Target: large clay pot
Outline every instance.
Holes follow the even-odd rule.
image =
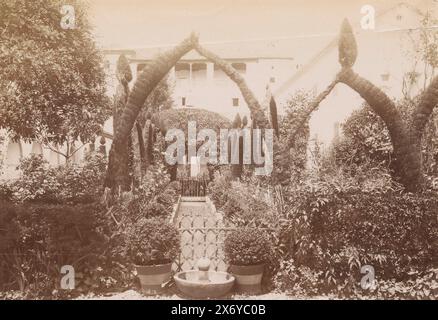
[[[236,280],[236,287],[237,291],[250,294],[257,294],[261,292],[261,283],[263,275],[265,264],[257,264],[259,265],[244,266],[234,265],[230,265],[229,272],[233,274]]]
[[[146,266],[140,266],[136,265],[137,275],[140,281],[141,285],[142,292],[147,295],[154,295],[162,293],[163,289],[163,284],[171,280],[171,270],[172,262],[167,264],[156,265]]]

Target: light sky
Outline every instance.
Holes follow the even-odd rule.
[[[247,40],[325,34],[336,34],[344,17],[348,17],[353,24],[358,24],[361,17],[360,8],[366,4],[374,5],[377,13],[400,2],[400,0],[271,0],[193,0],[186,1],[176,0],[88,0],[89,6],[89,16],[94,28],[97,42],[104,48],[122,48],[176,44],[193,31],[200,32],[200,42],[242,41]],[[428,0],[406,0],[412,4]]]

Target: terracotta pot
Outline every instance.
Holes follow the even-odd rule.
[[[231,265],[228,271],[235,276],[236,280],[236,289],[241,292],[253,294],[261,293],[261,283],[263,275],[265,264],[260,264],[256,265],[244,266],[235,265]]]
[[[154,295],[162,293],[163,289],[163,284],[171,280],[171,270],[172,262],[167,264],[156,265],[146,266],[142,266],[134,265],[137,271],[137,275],[140,281],[141,285],[142,292],[147,295]]]

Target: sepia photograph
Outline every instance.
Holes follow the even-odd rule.
[[[0,305],[11,300],[141,300],[152,310],[157,309],[163,319],[226,317],[278,318],[280,301],[287,306],[297,300],[438,300],[438,0],[37,0],[0,0]]]

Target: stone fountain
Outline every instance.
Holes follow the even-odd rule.
[[[234,284],[235,278],[230,274],[226,272],[213,271],[209,271],[210,265],[211,263],[209,259],[205,258],[198,259],[197,265],[199,270],[194,270],[179,272],[174,277],[178,289],[183,293],[194,298],[215,298],[223,296],[230,291]]]

